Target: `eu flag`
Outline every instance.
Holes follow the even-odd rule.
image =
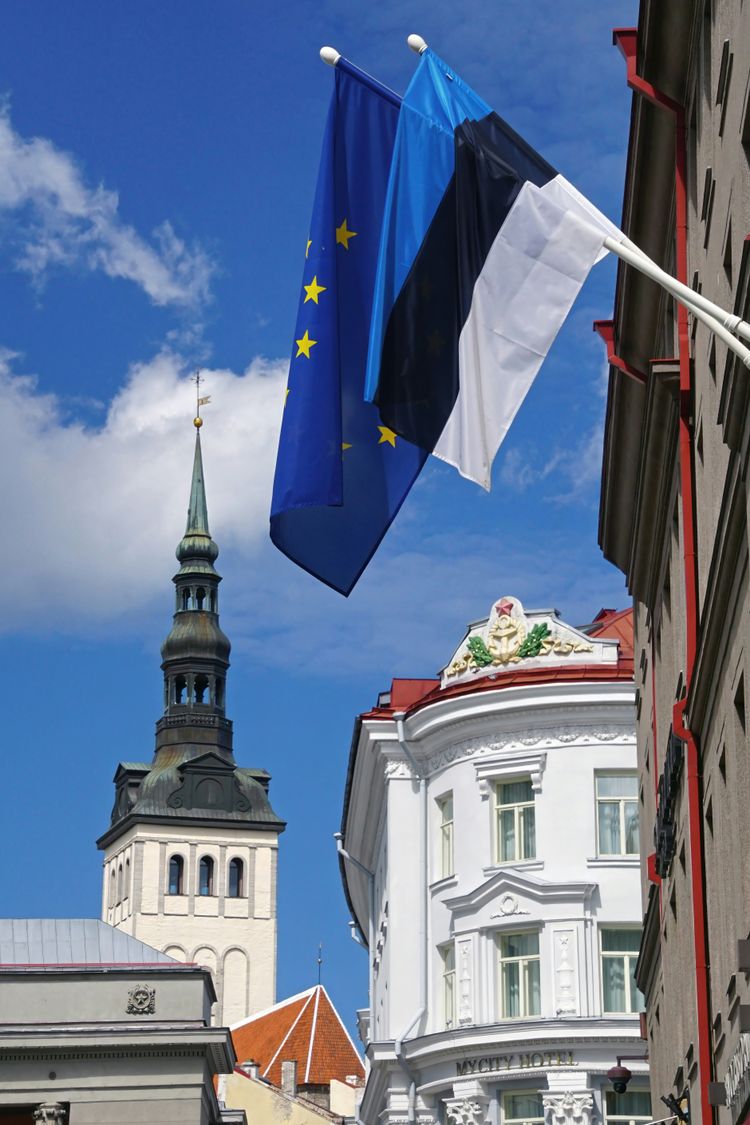
[[[373,554],[424,464],[427,453],[401,438],[382,423],[377,407],[364,400],[364,384],[372,304],[382,219],[399,111],[397,99],[383,96],[346,71],[345,59],[335,69],[335,84],[327,120],[310,229],[276,465],[270,524],[272,542],[290,559],[333,588],[348,596]]]

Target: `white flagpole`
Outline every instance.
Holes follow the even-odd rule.
[[[738,316],[730,313],[682,283],[660,268],[627,238],[623,243],[608,236],[604,242],[605,248],[656,282],[684,306],[726,345],[728,349],[738,356],[746,367],[750,368],[750,351],[732,333],[736,333],[750,342],[750,326]]]

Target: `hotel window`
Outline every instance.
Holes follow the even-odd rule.
[[[600,929],[601,954],[602,996],[603,1012],[609,1014],[635,1013],[645,1009],[645,1001],[636,984],[634,976],[641,936],[640,930],[629,928],[616,929],[604,928]]]
[[[540,973],[539,936],[538,932],[502,934],[499,939],[500,993],[501,1018],[522,1018],[540,1015],[541,1010],[540,995]]]
[[[512,1093],[504,1093],[502,1097],[502,1113],[503,1125],[544,1125],[544,1114],[542,1094],[532,1091],[520,1091]]]
[[[169,865],[168,895],[180,895],[184,893],[183,888],[184,860],[181,855],[174,855],[170,858]]]
[[[535,858],[536,854],[534,794],[530,778],[509,782],[499,783],[496,788],[496,859],[497,863]]]
[[[596,776],[596,789],[598,836],[598,855],[637,855],[639,851],[638,794],[637,775],[633,773],[603,774]]]
[[[606,1124],[619,1123],[621,1125],[638,1125],[652,1120],[650,1095],[648,1091],[631,1090],[623,1094],[618,1094],[612,1091],[606,1091]]]
[[[211,857],[205,856],[201,858],[199,866],[199,896],[212,896],[214,892],[213,887],[214,863]]]
[[[439,859],[438,870],[440,879],[449,877],[454,874],[453,846],[453,796],[451,792],[436,801],[439,814],[439,839],[438,843]]]
[[[456,983],[455,962],[455,946],[451,943],[439,949],[442,963],[442,1010],[445,1029],[449,1029],[455,1026],[456,995],[455,988]]]

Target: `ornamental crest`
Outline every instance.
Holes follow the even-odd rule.
[[[126,1011],[129,1014],[142,1015],[155,1014],[155,989],[149,987],[144,985],[139,985],[129,990]]]
[[[560,621],[555,610],[527,615],[518,599],[505,596],[492,606],[488,620],[472,627],[465,641],[445,670],[444,681],[481,674],[488,674],[520,664],[528,660],[550,658],[559,659],[594,652],[594,646],[584,634]],[[616,645],[609,659],[616,659]],[[613,642],[603,642],[611,648]]]

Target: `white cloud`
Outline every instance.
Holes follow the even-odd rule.
[[[556,490],[544,497],[547,501],[559,504],[596,501],[597,496],[596,487],[600,481],[602,453],[603,423],[598,421],[572,448],[555,448],[545,461],[535,455],[530,459],[517,448],[510,449],[503,459],[499,475],[500,484],[520,493],[546,482]]]
[[[13,217],[0,228],[0,232],[14,247],[16,268],[28,273],[39,287],[53,268],[75,266],[133,282],[142,288],[157,306],[175,305],[194,308],[207,300],[214,265],[203,249],[185,244],[166,221],[156,228],[150,243],[120,218],[118,194],[101,186],[89,188],[75,159],[44,138],[23,139],[13,128],[7,104],[0,106],[0,219]]]
[[[5,629],[57,627],[74,632],[143,609],[156,594],[165,594],[165,571],[184,526],[192,458],[194,389],[178,356],[167,351],[131,368],[126,384],[108,408],[105,422],[96,430],[65,421],[65,403],[51,395],[38,393],[34,378],[13,374],[18,358],[0,350],[0,442],[4,487],[3,517],[6,551],[12,559],[0,588],[0,618]],[[256,359],[242,375],[226,370],[206,370],[206,392],[212,396],[203,433],[211,521],[221,528],[221,544],[249,552],[266,533],[271,482],[287,364]]]

